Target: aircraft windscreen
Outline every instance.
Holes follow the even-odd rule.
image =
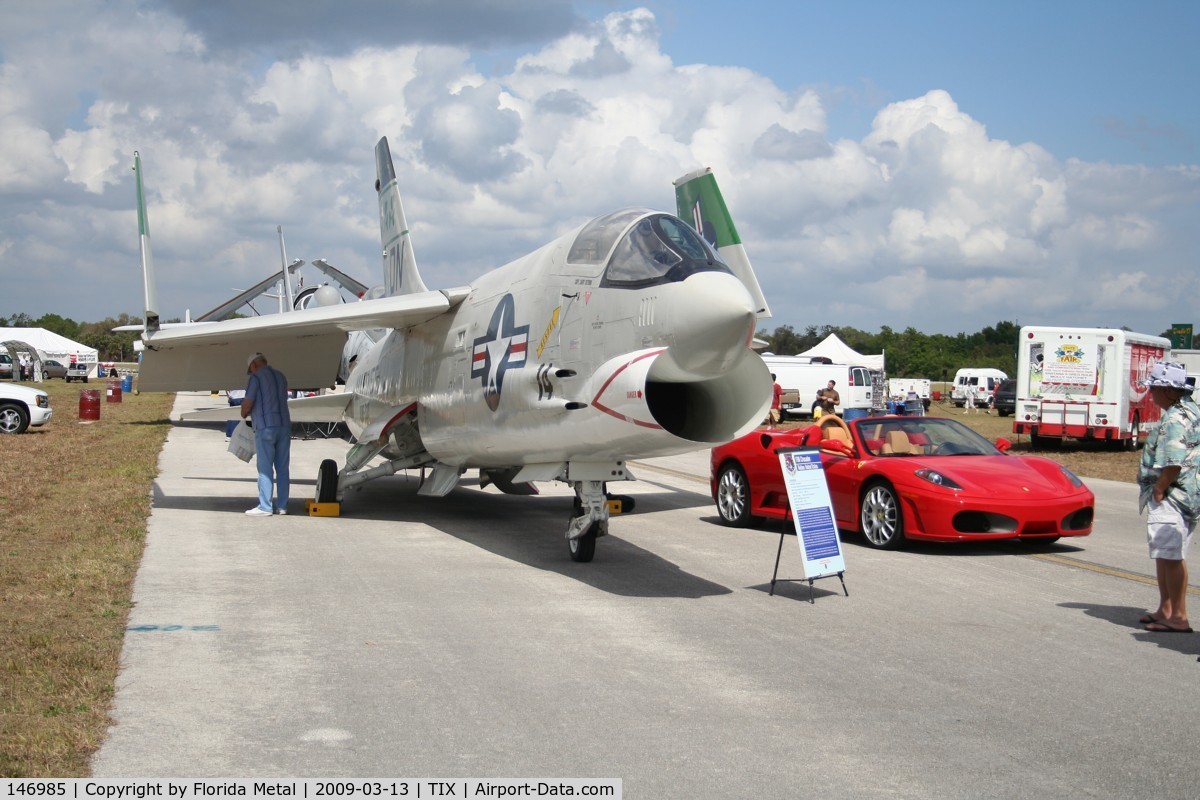
[[[617,245],[610,260],[601,284],[606,287],[639,288],[660,284],[680,281],[697,272],[710,271],[732,272],[722,258],[706,244],[692,228],[677,218],[666,214],[660,214],[642,219],[633,226]]]
[[[577,236],[567,256],[568,263],[581,264],[600,264],[606,259],[616,239],[634,219],[649,213],[649,209],[639,208],[630,208],[617,211],[595,219],[586,225]]]

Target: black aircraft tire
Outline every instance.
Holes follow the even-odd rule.
[[[336,498],[338,482],[338,472],[337,463],[331,459],[325,459],[320,463],[316,486],[316,503],[329,503],[336,502]]]
[[[595,552],[597,535],[595,522],[583,535],[568,541],[569,548],[572,561],[580,563],[588,563],[593,560]]]

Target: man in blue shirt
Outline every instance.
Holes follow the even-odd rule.
[[[290,474],[289,469],[291,422],[287,403],[288,399],[287,379],[282,373],[268,365],[265,355],[256,352],[249,357],[247,370],[249,378],[240,412],[243,418],[250,417],[255,436],[258,476],[259,504],[245,513],[250,516],[261,517],[287,513]],[[272,492],[275,488],[275,502],[272,506]]]

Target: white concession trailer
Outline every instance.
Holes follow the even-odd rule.
[[[1160,409],[1152,402],[1148,390],[1138,384],[1148,376],[1151,366],[1171,353],[1169,339],[1117,329],[1026,326],[1020,329],[1018,348],[1017,393],[1013,433],[1029,435],[1035,447],[1043,440],[1069,438],[1103,440],[1131,450],[1160,419]]]

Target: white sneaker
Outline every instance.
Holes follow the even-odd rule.
[[[286,509],[279,509],[274,512],[277,515],[287,515],[288,513]]]
[[[271,511],[264,510],[258,507],[255,507],[246,511],[245,514],[252,517],[262,517],[273,516]]]

